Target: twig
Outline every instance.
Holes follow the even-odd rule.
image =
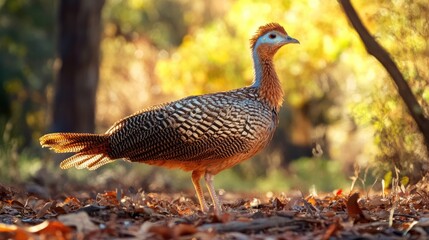
[[[216,232],[232,232],[232,231],[236,232],[257,231],[277,227],[277,228],[282,227],[289,225],[295,225],[297,229],[305,221],[281,217],[274,216],[273,217],[256,219],[249,222],[233,221],[226,223],[222,223],[206,224],[199,227],[198,228],[199,231],[205,231],[212,230]]]

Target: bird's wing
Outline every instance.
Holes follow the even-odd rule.
[[[193,160],[228,157],[240,152],[246,152],[253,141],[257,141],[258,133],[263,129],[272,128],[272,117],[270,111],[265,105],[254,99],[228,93],[220,93],[216,94],[190,97],[132,116],[121,121],[111,128],[110,135],[111,155],[130,159],[132,161],[157,160]]]
[[[141,110],[118,121],[113,124],[105,133],[108,134],[110,134],[118,131],[121,127],[125,126],[126,122],[129,121],[130,118],[137,117],[142,114],[144,114],[150,112],[155,111],[164,107],[170,103],[163,103],[165,104],[161,104],[157,105],[147,108]]]

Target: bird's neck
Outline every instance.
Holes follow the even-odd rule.
[[[274,109],[278,111],[283,103],[283,90],[277,75],[275,71],[273,62],[271,57],[261,57],[257,50],[252,52],[254,64],[255,78],[252,87],[256,87],[258,90],[260,98],[267,102]]]

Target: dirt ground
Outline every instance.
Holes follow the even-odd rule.
[[[148,193],[141,190],[128,189],[94,190],[80,190],[70,194],[59,193],[46,198],[20,190],[25,188],[0,185],[0,239],[241,239],[401,239],[427,239],[429,230],[429,189],[424,182],[410,187],[397,187],[395,191],[388,191],[384,194],[380,193],[350,193],[339,190],[332,193],[306,196],[299,194],[244,194],[222,193],[224,213],[219,216],[202,213],[193,194],[176,193],[172,194],[162,193]]]

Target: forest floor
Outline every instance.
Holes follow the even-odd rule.
[[[224,193],[222,197],[224,204],[224,213],[219,216],[200,212],[194,196],[181,193],[170,194],[162,193],[148,193],[140,190],[128,189],[115,189],[107,191],[79,190],[72,194],[59,193],[47,199],[21,190],[25,188],[0,185],[0,239],[237,239],[241,240],[250,239],[427,239],[429,235],[429,187],[425,182],[404,188],[398,187],[396,191],[390,191],[384,195],[380,193],[349,193],[339,190],[333,193],[304,196],[295,193],[290,196],[286,194],[267,194],[260,196],[249,194],[238,194]]]

